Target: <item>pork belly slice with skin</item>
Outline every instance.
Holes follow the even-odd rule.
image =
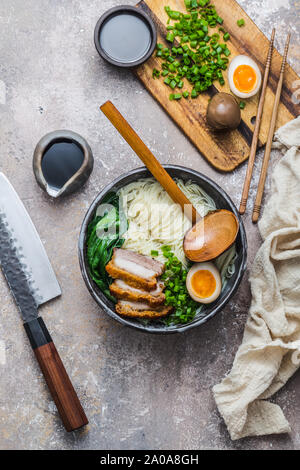
[[[165,295],[163,294],[164,284],[162,281],[158,281],[156,289],[149,292],[142,289],[138,289],[131,286],[126,283],[121,279],[117,279],[111,284],[109,288],[112,295],[118,299],[122,299],[137,302],[143,302],[147,303],[150,307],[156,307],[163,304],[165,300]]]
[[[172,307],[164,305],[156,308],[150,307],[147,304],[138,302],[132,302],[124,300],[120,300],[116,305],[116,311],[119,315],[131,318],[156,319],[160,318],[165,317],[170,314],[173,309]]]
[[[161,275],[164,271],[164,264],[151,258],[134,252],[129,250],[119,249],[115,248],[113,252],[113,256],[111,260],[106,266],[106,270],[111,277],[115,279],[121,279],[131,286],[140,289],[148,291],[154,290],[157,285],[157,277]]]
[[[160,276],[164,271],[164,264],[148,256],[142,255],[133,251],[120,248],[115,248],[113,254],[113,258],[116,264],[119,268],[124,269],[124,264],[126,261],[126,270],[138,276],[143,277],[148,277],[149,275],[156,276]]]
[[[156,278],[152,278],[148,279],[141,278],[118,268],[114,266],[111,260],[106,266],[106,270],[109,275],[114,279],[121,279],[131,286],[135,288],[142,289],[148,291],[155,289],[157,285],[157,281]]]

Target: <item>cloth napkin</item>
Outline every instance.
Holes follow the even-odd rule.
[[[254,436],[290,432],[290,426],[279,406],[267,400],[284,385],[299,367],[300,363],[300,116],[278,130],[275,136],[274,147],[279,148],[285,153],[273,171],[271,196],[265,207],[259,226],[263,242],[254,260],[250,278],[252,301],[242,343],[237,352],[231,371],[218,385],[214,386],[213,391],[217,406],[226,424],[232,440],[236,440],[246,436]]]

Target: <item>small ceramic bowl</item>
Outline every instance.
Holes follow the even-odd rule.
[[[52,197],[56,198],[68,195],[80,189],[87,181],[93,169],[94,161],[92,151],[87,141],[81,135],[69,130],[57,130],[49,133],[42,137],[36,146],[33,157],[33,169],[36,180],[40,187]],[[78,171],[67,181],[59,191],[53,191],[45,179],[42,169],[42,160],[45,153],[50,146],[58,142],[71,142],[77,144],[81,149],[84,156],[82,164]]]
[[[116,192],[121,188],[141,178],[151,177],[150,173],[145,167],[133,170],[126,174],[119,177],[103,189],[93,202],[87,212],[82,225],[79,238],[79,258],[82,275],[88,289],[91,294],[100,307],[110,316],[120,323],[138,330],[145,332],[157,334],[167,334],[183,332],[192,328],[202,325],[222,310],[237,290],[245,272],[247,259],[247,243],[245,229],[241,218],[234,204],[227,194],[214,182],[202,174],[190,169],[178,166],[170,165],[163,166],[168,172],[172,178],[180,178],[185,181],[191,180],[200,186],[215,201],[217,208],[231,210],[239,220],[240,228],[236,241],[236,246],[237,256],[235,262],[235,273],[228,281],[219,298],[214,302],[206,306],[204,310],[189,323],[184,325],[179,325],[169,326],[154,322],[150,322],[145,325],[134,319],[125,318],[118,315],[115,311],[114,304],[109,300],[105,296],[91,279],[87,263],[86,252],[86,239],[87,229],[89,224],[93,218],[98,207],[105,196],[110,192]]]
[[[155,49],[157,41],[157,34],[155,25],[150,17],[142,11],[135,7],[125,5],[116,7],[110,9],[102,15],[95,26],[94,35],[94,41],[96,49],[101,57],[109,63],[124,68],[131,68],[142,64],[150,58]],[[142,20],[147,27],[150,34],[150,40],[149,47],[147,47],[145,53],[137,60],[126,61],[125,59],[119,60],[115,57],[110,56],[102,46],[101,44],[100,37],[102,30],[112,18],[125,14],[132,15]]]

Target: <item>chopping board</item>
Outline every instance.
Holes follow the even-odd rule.
[[[259,94],[252,98],[245,100],[247,104],[242,113],[242,120],[239,128],[233,131],[217,132],[210,129],[206,122],[206,111],[209,99],[219,91],[230,93],[227,77],[227,71],[223,72],[226,84],[222,86],[217,82],[206,92],[193,99],[174,101],[168,100],[171,89],[164,84],[162,78],[152,79],[152,72],[154,68],[161,70],[161,59],[157,58],[155,51],[153,55],[145,64],[138,67],[135,71],[137,76],[152,95],[161,105],[192,142],[203,156],[217,169],[223,171],[232,171],[249,157],[250,149],[258,104]],[[226,43],[231,52],[230,60],[241,53],[253,58],[263,73],[269,46],[269,40],[248,16],[235,0],[214,0],[213,2],[219,15],[224,19],[223,27],[229,32],[231,39]],[[186,12],[184,0],[143,0],[136,6],[150,16],[156,25],[158,36],[158,42],[170,47],[170,44],[165,39],[168,16],[164,9],[165,6],[170,6],[172,10]],[[293,69],[287,64],[277,122],[277,129],[300,114],[300,106],[292,102],[292,95],[295,91],[296,83],[299,78]],[[266,143],[282,58],[278,51],[274,49],[271,70],[262,119],[259,140],[259,148]],[[245,26],[239,28],[236,21],[245,18]],[[192,91],[190,84],[185,80],[184,90]]]

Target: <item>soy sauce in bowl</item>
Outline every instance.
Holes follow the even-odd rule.
[[[82,166],[84,159],[84,153],[81,147],[72,141],[64,140],[66,141],[58,141],[53,143],[45,152],[42,159],[41,164],[43,174],[50,188],[54,191],[60,190]]]
[[[122,67],[131,67],[139,65],[147,60],[152,54],[155,48],[157,35],[155,27],[151,19],[143,12],[134,7],[126,6],[113,8],[104,14],[97,23],[95,30],[94,39],[96,48],[101,57],[113,64]]]
[[[101,29],[99,38],[100,44],[106,54],[111,58],[116,61],[124,63],[130,63],[135,62],[143,58],[148,51],[151,45],[151,34],[149,29],[145,22],[139,17],[132,14],[125,13],[113,16],[106,21]]]

